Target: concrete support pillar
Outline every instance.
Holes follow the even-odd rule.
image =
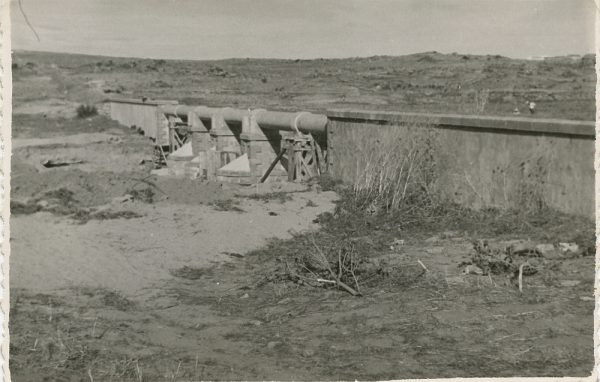
[[[278,130],[265,130],[261,129],[256,120],[256,114],[261,110],[255,110],[243,121],[241,138],[242,146],[242,152],[248,156],[250,171],[250,175],[253,181],[257,181],[262,177],[281,149],[281,136]],[[279,162],[269,176],[268,181],[279,179],[283,180],[287,178],[287,173],[284,167]]]
[[[209,152],[212,146],[211,138],[209,129],[205,125],[195,112],[192,111],[188,113],[187,123],[190,133],[190,137],[192,148],[193,158],[189,165],[192,168],[190,176],[191,178],[199,177],[204,179],[208,178],[209,160]]]
[[[210,134],[212,138],[213,144],[217,151],[240,151],[240,145],[235,135],[235,133],[225,120],[222,114],[216,112],[211,118],[211,127]]]
[[[208,129],[195,112],[189,112],[188,115],[187,121],[191,136],[192,149],[194,156],[196,156],[209,150],[211,146],[211,139],[210,132]]]
[[[209,180],[217,180],[217,173],[218,169],[226,165],[234,160],[241,155],[241,147],[235,132],[225,120],[221,112],[217,112],[211,116],[210,141],[205,161],[206,165],[206,178]]]

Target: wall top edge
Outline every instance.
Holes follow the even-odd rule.
[[[375,111],[361,110],[339,109],[327,110],[326,115],[333,120],[355,120],[385,122],[391,123],[414,120],[450,127],[462,128],[478,128],[508,130],[555,134],[579,135],[595,137],[595,121],[585,121],[516,117],[483,116],[475,115],[443,114],[408,112]]]
[[[175,100],[158,100],[152,99],[132,98],[109,98],[103,102],[118,103],[123,103],[143,105],[159,106],[160,105],[175,105],[179,102]]]

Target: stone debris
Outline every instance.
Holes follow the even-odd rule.
[[[535,242],[529,241],[520,241],[522,242],[517,242],[508,246],[507,249],[510,254],[521,255],[525,254],[529,254],[535,252],[536,246]]]
[[[444,247],[440,246],[436,246],[431,248],[426,249],[426,252],[429,254],[435,255],[439,255],[443,253],[444,251]]]
[[[35,204],[38,206],[43,209],[48,207],[49,206],[49,202],[45,200],[40,200]]]
[[[484,273],[484,271],[482,269],[475,265],[467,265],[463,271],[464,274],[470,274],[479,275],[483,275]]]
[[[580,248],[579,247],[576,243],[567,243],[561,242],[560,244],[559,242],[559,247],[560,251],[564,253],[573,252],[578,252]]]
[[[560,252],[558,251],[557,250],[553,244],[538,244],[535,248],[536,253],[540,254],[542,256],[547,259],[557,259],[562,257]]]
[[[405,241],[400,239],[394,239],[390,246],[390,250],[392,250],[392,251],[398,248],[399,247],[403,246],[405,243]]]
[[[424,241],[426,242],[424,243],[434,243],[439,241],[440,239],[440,237],[436,235],[435,235],[431,237],[430,237]]]

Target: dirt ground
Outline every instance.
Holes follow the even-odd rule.
[[[337,195],[316,186],[276,185],[243,188],[181,179],[148,177],[149,169],[138,161],[150,152],[146,139],[112,123],[101,116],[81,123],[81,131],[71,131],[70,120],[50,120],[38,115],[28,121],[47,128],[52,138],[30,138],[27,127],[15,124],[13,164],[13,203],[44,200],[53,204],[53,189],[72,190],[75,208],[108,211],[135,211],[136,217],[79,220],[73,209],[28,211],[13,208],[11,223],[11,369],[15,381],[62,380],[93,380],[320,379],[381,379],[468,376],[587,376],[592,368],[593,256],[554,261],[545,273],[527,278],[523,294],[504,277],[465,275],[458,266],[472,248],[473,233],[414,235],[393,228],[370,244],[377,255],[402,266],[411,282],[365,284],[363,297],[353,297],[343,291],[310,287],[268,277],[277,274],[277,264],[293,251],[280,243],[301,241],[301,232],[319,228],[313,220],[322,212],[332,212]],[[84,163],[47,169],[34,165],[51,154],[53,158],[85,159]],[[151,202],[144,198],[122,201],[122,195],[147,188],[156,190]],[[395,235],[406,241],[391,251],[389,238]],[[423,276],[416,261],[421,261],[429,270]],[[71,135],[59,135],[63,125]],[[524,238],[513,234],[506,239]]]
[[[593,366],[594,257],[587,252],[568,257],[530,259],[540,264],[538,273],[523,277],[523,293],[509,275],[465,274],[463,263],[472,259],[474,243],[483,238],[502,246],[518,240],[541,242],[576,241],[594,227],[592,223],[573,217],[542,216],[525,222],[494,215],[486,219],[466,218],[455,224],[432,224],[416,227],[412,222],[343,215],[337,203],[341,194],[324,185],[265,185],[245,187],[150,175],[152,148],[147,139],[101,115],[85,119],[75,118],[76,96],[101,99],[115,86],[96,81],[91,73],[115,76],[114,65],[131,65],[132,61],[60,61],[19,62],[21,72],[15,83],[16,104],[13,122],[11,257],[10,367],[14,381],[68,381],[301,380],[431,378],[437,377],[588,376]],[[344,242],[360,244],[376,272],[357,276],[362,297],[325,285],[314,287],[288,272],[316,251],[313,241],[326,251]],[[67,74],[70,69],[89,79],[85,89]],[[173,64],[145,60],[135,65],[165,65]],[[205,69],[219,78],[228,78],[216,69]],[[46,168],[47,160],[68,165]]]

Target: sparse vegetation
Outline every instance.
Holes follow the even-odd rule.
[[[84,119],[82,118],[87,118],[95,116],[99,113],[95,105],[81,104],[83,105],[78,106],[76,110],[77,116],[79,118]]]
[[[135,188],[128,190],[127,194],[131,195],[134,200],[138,200],[143,202],[146,203],[153,203],[155,198],[155,194],[156,194],[153,188],[149,187],[145,187],[143,188]]]
[[[238,207],[240,203],[238,200],[230,199],[220,199],[215,201],[211,204],[215,210],[220,211],[226,212],[227,211],[231,211],[241,213],[247,212],[246,211],[239,207]]]
[[[41,211],[46,211],[58,215],[67,216],[81,224],[84,224],[90,220],[106,220],[123,218],[128,219],[144,216],[136,212],[123,210],[116,211],[82,207],[80,202],[76,199],[72,191],[65,188],[48,191],[39,197],[24,201],[11,200],[11,213],[15,215],[24,214],[32,214]]]
[[[205,268],[196,268],[187,266],[183,266],[183,267],[169,271],[173,276],[185,279],[192,280],[197,280],[203,277],[209,276],[213,273],[211,269]]]
[[[267,203],[273,201],[277,201],[282,204],[293,199],[289,192],[279,191],[278,192],[260,193],[247,195],[243,196],[248,199],[260,201]]]
[[[434,208],[439,201],[439,197],[435,190],[437,171],[437,144],[436,140],[437,132],[433,129],[427,126],[427,121],[401,121],[403,128],[389,130],[384,140],[371,140],[363,143],[361,150],[362,157],[357,158],[361,167],[361,171],[353,186],[353,199],[358,208],[375,215],[380,210],[390,211],[405,208]]]

